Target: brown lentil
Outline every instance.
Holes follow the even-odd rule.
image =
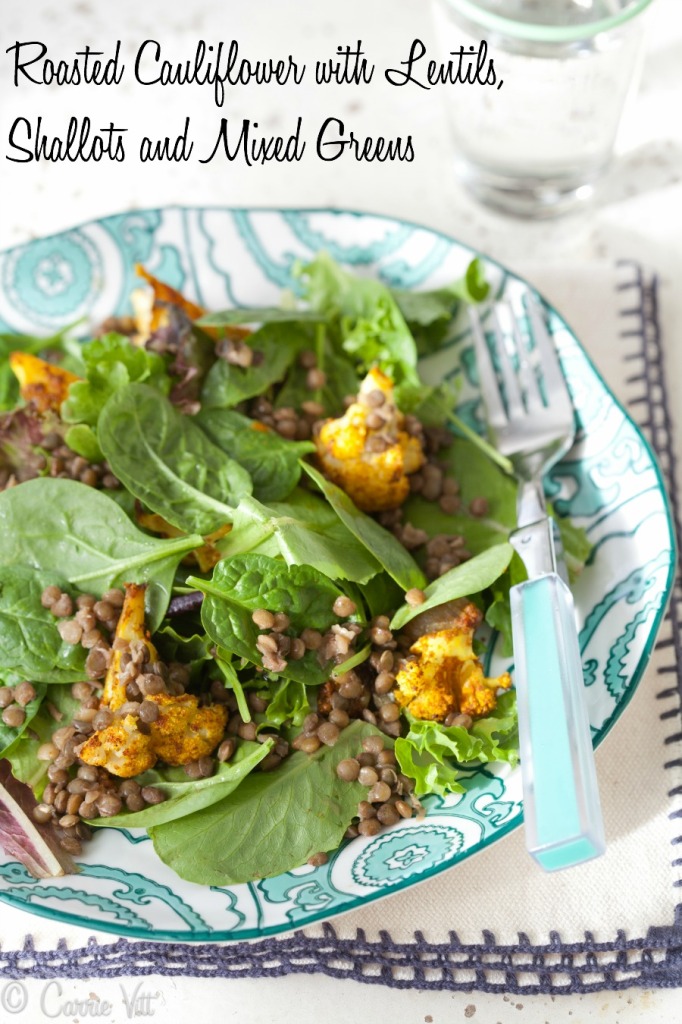
[[[145,700],[140,704],[139,715],[140,720],[148,724],[150,724],[158,720],[160,713],[158,705],[150,700]]]
[[[83,626],[75,619],[62,621],[58,625],[58,630],[63,640],[68,644],[75,645],[79,643],[81,639],[83,631]]]
[[[145,801],[141,793],[142,792],[132,792],[127,796],[125,801],[127,809],[132,812],[136,812],[144,809]]]
[[[119,813],[122,809],[123,804],[119,796],[113,793],[102,793],[96,801],[96,806],[99,813],[102,817],[111,817]]]
[[[10,728],[17,728],[24,724],[26,716],[25,710],[17,705],[12,705],[5,708],[2,713],[2,722]]]
[[[218,748],[217,755],[218,760],[222,762],[228,762],[234,753],[236,745],[234,739],[230,738],[223,741]]]
[[[426,596],[422,590],[418,588],[412,588],[405,593],[405,600],[407,604],[413,607],[423,604],[426,599]]]
[[[251,741],[255,741],[257,736],[257,725],[253,722],[246,723],[242,723],[238,729],[238,734],[241,739]]]
[[[351,599],[344,595],[340,595],[333,603],[332,610],[336,616],[344,618],[348,617],[354,614],[357,609],[355,604]]]
[[[309,754],[315,753],[320,748],[321,742],[317,736],[305,736],[299,740],[299,749],[303,752]]]
[[[373,725],[377,725],[377,718],[375,714],[369,708],[365,708],[362,713],[363,720]]]
[[[392,803],[385,803],[377,810],[377,820],[387,827],[395,824],[399,821],[401,816]]]
[[[370,788],[368,795],[368,801],[374,803],[385,802],[390,798],[391,794],[390,786],[384,782],[378,781]]]
[[[489,503],[487,499],[483,497],[476,497],[469,503],[469,510],[472,516],[477,517],[485,517],[489,511]]]
[[[321,634],[316,630],[307,628],[302,631],[300,639],[304,642],[306,649],[311,650],[319,650],[322,644],[323,639]]]
[[[14,691],[12,687],[8,686],[0,686],[0,708],[6,708],[14,702]]]
[[[40,803],[33,809],[32,816],[35,822],[42,823],[47,823],[53,818],[53,808],[49,805],[44,803]]]
[[[366,837],[371,837],[377,835],[381,829],[381,822],[376,818],[371,818],[360,821],[359,825],[357,826],[359,835]]]
[[[317,867],[321,866],[328,862],[328,857],[326,853],[322,852],[318,852],[310,857],[307,862],[309,866]]]
[[[72,615],[73,611],[73,604],[72,600],[68,594],[63,593],[51,604],[50,609],[51,613],[56,617],[64,617]]]
[[[358,778],[359,783],[370,788],[378,782],[379,776],[374,767],[367,766],[363,766],[359,769]]]
[[[94,604],[93,609],[96,619],[102,622],[112,619],[115,613],[114,606],[108,602],[103,600],[100,600]]]
[[[83,633],[81,640],[81,645],[87,649],[93,649],[103,642],[103,635],[96,627]]]
[[[36,756],[38,760],[45,761],[52,761],[58,754],[58,748],[51,742],[46,742],[39,747]]]
[[[382,738],[378,736],[370,736],[364,738],[362,744],[363,750],[368,753],[374,755],[378,755],[384,750],[384,743]]]
[[[316,367],[312,367],[308,372],[306,376],[306,385],[309,390],[317,390],[325,387],[327,380],[327,376],[323,371]]]
[[[84,800],[83,794],[74,793],[69,796],[66,807],[67,814],[72,815],[76,815],[78,812],[80,807]]]
[[[382,704],[378,712],[379,716],[383,722],[388,723],[396,722],[400,717],[400,709],[394,702],[387,702],[389,703]]]
[[[384,695],[388,693],[393,689],[396,680],[394,675],[388,672],[380,672],[377,676],[374,682],[374,688],[376,693],[380,695]]]
[[[114,715],[108,707],[101,707],[92,720],[93,728],[97,731],[105,728],[111,724],[114,719]]]
[[[274,632],[282,633],[290,627],[290,619],[285,613],[277,612],[274,616],[274,620],[272,628]]]
[[[360,766],[357,760],[353,758],[346,758],[338,763],[336,770],[337,776],[344,781],[355,781],[358,777],[360,769]]]
[[[46,608],[51,608],[54,603],[61,597],[61,592],[60,588],[54,585],[50,585],[44,589],[41,595],[41,605]]]
[[[353,672],[348,672],[343,676],[338,688],[339,694],[343,697],[351,700],[360,697],[363,692],[363,685],[359,677]]]
[[[299,660],[304,657],[306,651],[306,647],[305,643],[302,639],[297,637],[292,639],[289,654],[289,658],[292,660]]]
[[[349,725],[350,721],[349,715],[345,710],[333,708],[329,714],[329,721],[340,729],[344,729]]]
[[[340,733],[339,729],[333,722],[323,722],[319,727],[317,731],[317,736],[321,742],[330,747],[334,746],[338,740]]]
[[[439,500],[439,507],[445,514],[454,515],[460,510],[461,505],[461,501],[458,496],[450,494],[443,494]]]
[[[156,805],[166,800],[166,795],[158,787],[152,786],[146,786],[142,788],[141,793],[143,800],[150,805]]]
[[[396,800],[394,805],[400,816],[404,818],[411,818],[413,810],[411,806],[405,801],[401,799]]]
[[[14,689],[14,699],[20,706],[24,707],[36,698],[36,692],[34,687],[30,682],[24,681],[18,684]]]
[[[265,609],[257,609],[252,614],[252,621],[261,629],[272,629],[275,621],[275,616],[269,611]]]

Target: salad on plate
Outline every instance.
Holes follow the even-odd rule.
[[[78,870],[74,858],[104,828],[146,829],[160,859],[184,879],[212,886],[246,882],[324,861],[340,844],[424,814],[423,798],[462,791],[461,779],[486,763],[518,761],[514,690],[509,673],[487,674],[491,636],[510,654],[509,588],[525,575],[506,538],[515,524],[515,485],[500,454],[456,415],[457,377],[434,386],[423,381],[419,362],[436,349],[465,305],[485,300],[488,289],[478,260],[449,288],[407,293],[351,273],[322,253],[297,270],[298,289],[277,307],[207,311],[138,267],[143,283],[131,296],[132,316],[110,318],[82,345],[68,329],[50,338],[0,336],[0,846],[40,878]],[[559,520],[570,568],[578,572],[589,551],[583,532]]]

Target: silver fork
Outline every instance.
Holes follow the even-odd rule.
[[[519,485],[517,501],[517,528],[509,539],[525,564],[529,579],[511,589],[512,631],[514,651],[526,843],[527,849],[545,870],[559,870],[603,854],[605,842],[590,729],[584,695],[584,683],[572,593],[558,572],[552,522],[547,515],[542,481],[545,473],[571,448],[575,433],[573,406],[539,301],[526,289],[519,296],[528,330],[524,333],[512,308],[504,303],[491,308],[490,321],[502,389],[479,312],[472,307],[471,317],[480,382],[493,440],[498,450],[511,460]]]

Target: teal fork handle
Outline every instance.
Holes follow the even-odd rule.
[[[572,594],[557,573],[549,573],[513,587],[511,591],[512,630],[513,637],[526,840],[527,849],[545,870],[552,871],[572,866],[601,855],[606,848],[589,722],[584,696],[584,683]]]

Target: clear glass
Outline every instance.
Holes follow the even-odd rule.
[[[431,0],[441,60],[456,60],[460,49],[487,47],[486,60],[492,59],[500,89],[493,85],[452,85],[449,90],[447,103],[457,150],[457,169],[464,182],[479,199],[494,207],[516,215],[539,217],[559,214],[591,198],[595,184],[609,166],[620,121],[627,102],[636,89],[642,53],[643,19],[636,16],[647,7],[651,0]]]

